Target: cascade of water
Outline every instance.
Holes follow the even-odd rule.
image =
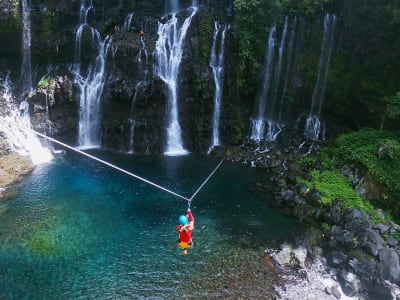
[[[165,2],[165,11],[168,12],[174,13],[178,12],[180,8],[179,1],[180,0],[170,0]]]
[[[138,62],[142,62],[142,60],[143,56],[144,56],[146,64],[147,67],[148,58],[148,54],[145,42],[145,38],[143,36],[141,37],[140,38],[141,46],[139,51],[138,58]]]
[[[326,86],[329,72],[329,68],[330,64],[333,41],[336,17],[333,15],[326,14],[324,18],[324,29],[319,63],[316,83],[314,89],[312,97],[310,113],[309,114],[306,122],[305,133],[306,137],[312,140],[317,141],[319,137],[321,128],[320,116],[325,95]]]
[[[214,102],[213,125],[212,140],[212,144],[209,150],[216,146],[220,146],[219,130],[220,116],[221,103],[222,95],[223,75],[224,71],[224,47],[226,30],[230,27],[226,25],[221,25],[215,21],[214,26],[213,43],[211,51],[210,66],[213,72],[214,81],[215,85]],[[218,38],[220,35],[219,45],[217,45]]]
[[[288,19],[286,16],[285,19],[284,26],[278,50],[278,60],[277,65],[275,69],[275,74],[273,79],[273,83],[271,93],[270,101],[268,101],[269,105],[269,111],[268,109],[267,119],[271,121],[274,119],[277,99],[282,69],[282,62],[285,44],[287,32],[288,23]]]
[[[136,122],[134,114],[134,107],[136,100],[138,92],[145,82],[143,81],[141,81],[136,84],[135,89],[134,95],[132,99],[130,111],[130,118],[128,119],[130,126],[130,130],[129,139],[130,137],[129,144],[129,153],[133,153],[134,151],[134,133]]]
[[[34,133],[26,129],[31,127],[29,112],[29,103],[26,101],[22,101],[18,108],[12,96],[8,77],[5,81],[0,82],[0,100],[4,101],[4,105],[0,117],[0,132],[4,133],[9,143],[12,150],[23,156],[29,156],[34,164],[38,164],[49,161],[52,157],[50,151],[42,146],[39,140]]]
[[[268,128],[266,136],[266,140],[271,141],[275,141],[278,135],[282,131],[282,127],[279,121],[275,118],[277,113],[276,112],[277,100],[280,80],[281,76],[283,55],[285,47],[286,38],[288,25],[288,18],[286,15],[285,19],[284,26],[278,51],[278,60],[277,65],[275,71],[275,75],[273,79],[273,86],[269,103],[269,108],[268,112],[267,117]]]
[[[178,118],[178,107],[177,103],[178,95],[178,91],[177,82],[179,73],[179,69],[182,58],[183,51],[183,47],[187,31],[191,23],[192,19],[197,12],[197,7],[192,7],[190,16],[186,18],[181,27],[179,29],[178,19],[175,12],[165,24],[159,23],[158,34],[159,37],[156,43],[154,53],[157,64],[154,69],[156,73],[167,86],[168,112],[167,142],[166,155],[180,155],[187,154],[188,151],[184,149],[182,144],[181,129]]]
[[[130,29],[132,20],[134,13],[129,13],[124,22],[123,27],[124,29],[128,31]]]
[[[283,109],[285,105],[285,99],[288,85],[289,81],[289,73],[291,68],[292,62],[293,52],[296,35],[297,20],[297,16],[295,16],[293,21],[288,43],[288,51],[286,59],[286,65],[284,79],[280,103],[281,103],[278,115],[277,121],[279,122],[283,119],[282,118]]]
[[[268,44],[263,75],[263,82],[262,86],[261,91],[256,101],[257,109],[257,114],[256,118],[251,119],[251,139],[257,141],[261,141],[264,137],[266,106],[266,99],[268,95],[271,83],[271,78],[273,63],[273,59],[275,47],[275,40],[276,26],[274,25],[271,29],[269,33],[268,40]]]
[[[105,79],[105,65],[108,48],[111,42],[111,38],[107,37],[103,41],[99,32],[87,23],[88,15],[93,9],[92,2],[87,5],[85,0],[82,0],[80,10],[80,23],[76,31],[75,40],[75,53],[74,64],[72,70],[75,78],[74,80],[79,88],[80,94],[80,114],[78,138],[78,142],[81,147],[89,148],[94,147],[99,147],[101,142],[100,125],[100,101]],[[83,67],[81,56],[83,50],[85,50],[90,61],[87,67]],[[83,36],[89,39],[93,48],[87,49],[82,49],[82,42]]]
[[[129,116],[130,116],[128,120],[130,125],[129,138],[130,138],[129,143],[129,149],[128,153],[133,153],[134,151],[133,146],[134,148],[134,133],[136,122],[134,114],[134,109],[137,96],[140,89],[146,85],[148,77],[148,54],[147,50],[144,36],[141,36],[140,39],[141,43],[141,47],[139,52],[137,56],[138,66],[138,74],[142,74],[143,79],[137,83],[135,87],[135,91],[132,99],[130,111]]]
[[[22,58],[21,73],[20,77],[22,86],[22,93],[30,92],[32,89],[32,81],[31,58],[31,32],[30,9],[28,0],[22,0],[21,4],[22,8],[22,21],[23,25],[22,48]]]

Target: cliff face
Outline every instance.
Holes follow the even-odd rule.
[[[276,102],[266,104],[266,113],[279,110],[279,120],[285,128],[296,127],[303,130],[320,76],[327,75],[326,81],[321,84],[326,91],[325,96],[318,100],[323,104],[321,117],[333,135],[349,126],[356,128],[362,126],[367,119],[369,125],[378,124],[382,103],[378,101],[384,93],[392,94],[397,83],[393,75],[398,63],[386,67],[387,87],[381,83],[386,79],[372,78],[368,65],[372,57],[366,50],[360,48],[363,42],[353,38],[349,21],[356,22],[353,32],[361,31],[363,24],[358,15],[351,19],[344,10],[352,11],[357,8],[344,3],[300,11],[299,7],[264,7],[258,10],[251,1],[246,8],[238,2],[235,12],[233,1],[197,0],[198,11],[193,18],[184,40],[182,59],[176,84],[178,112],[184,146],[187,150],[205,152],[210,147],[212,134],[215,90],[214,76],[210,64],[215,22],[229,26],[226,32],[220,122],[221,143],[225,146],[241,144],[251,133],[250,119],[255,117],[263,84],[267,86],[270,94],[263,97]],[[97,49],[93,42],[93,32],[98,33],[104,47],[104,80],[100,95],[100,107],[97,117],[100,121],[101,145],[111,149],[141,153],[159,153],[165,149],[168,121],[168,87],[157,73],[156,43],[159,39],[158,31],[160,24],[166,24],[172,16],[165,13],[174,9],[161,1],[94,1],[91,9],[85,1],[72,0],[68,1],[32,0],[30,4],[30,52],[34,93],[29,94],[34,127],[77,145],[82,91],[76,71],[95,67]],[[8,74],[15,87],[13,91],[20,102],[29,96],[17,87],[21,76],[23,25],[21,15],[21,2],[14,0],[0,1],[0,64],[3,76]],[[330,16],[337,15],[331,48],[331,54],[325,68],[320,70],[324,42],[327,10],[331,11]],[[180,6],[177,15],[179,28],[188,17],[192,1],[178,1]],[[273,62],[267,60],[268,36],[275,25]],[[266,68],[271,62],[271,80],[265,84]],[[356,108],[367,118],[355,117],[352,113]],[[79,48],[77,35],[79,26],[83,27]],[[387,58],[394,58],[390,49],[379,54],[389,53]],[[381,93],[375,91],[378,85],[383,87]],[[266,17],[254,19],[253,15]],[[87,14],[81,14],[87,8]]]
[[[101,122],[101,142],[104,147],[125,151],[133,150],[138,153],[160,153],[165,147],[167,115],[166,85],[155,74],[155,45],[159,37],[157,31],[160,23],[168,22],[170,16],[164,14],[172,8],[164,6],[164,1],[108,1],[106,5],[101,1],[93,1],[94,8],[87,14],[87,23],[98,31],[104,40],[108,39],[104,88],[101,97],[101,106],[99,118]],[[64,3],[56,3],[52,1],[31,1],[31,55],[32,63],[37,71],[32,76],[41,87],[29,95],[32,111],[32,121],[35,127],[40,128],[72,143],[76,143],[79,119],[79,90],[72,69],[76,61],[76,33],[79,25],[81,1],[71,1]],[[186,147],[192,151],[206,151],[210,144],[212,126],[214,83],[209,65],[215,21],[227,21],[230,17],[231,5],[230,1],[205,1],[205,3],[198,2],[199,9],[188,30],[184,45],[183,56],[177,83],[179,119],[182,129],[182,137]],[[11,35],[0,29],[1,39],[15,39],[2,52],[3,56],[13,63],[4,62],[3,65],[8,68],[14,81],[18,81],[20,71],[21,23],[19,9],[12,13],[3,9],[1,16],[1,24],[15,24],[14,33]],[[181,1],[178,16],[178,28],[188,16],[188,9],[192,5],[191,1]],[[82,48],[92,47],[88,31],[83,31]],[[90,62],[90,54],[82,54],[80,65],[86,67]],[[19,8],[19,4],[10,2],[2,5],[9,7],[13,5]],[[46,84],[40,84],[42,79],[46,79]]]

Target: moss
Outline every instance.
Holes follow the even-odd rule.
[[[316,170],[311,171],[312,178],[311,182],[300,178],[296,178],[299,183],[303,183],[319,191],[321,196],[321,204],[325,206],[330,206],[334,204],[335,200],[342,200],[345,208],[356,208],[364,211],[372,217],[372,221],[376,223],[380,221],[380,217],[376,212],[372,204],[365,200],[356,193],[349,178],[343,175],[338,170],[326,170],[322,171]]]

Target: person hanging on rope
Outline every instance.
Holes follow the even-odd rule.
[[[177,232],[178,230],[179,237],[177,241],[177,245],[182,249],[183,249],[182,253],[183,257],[187,255],[187,249],[191,248],[193,245],[192,237],[192,232],[194,228],[194,217],[189,207],[186,215],[181,215],[179,218],[179,223],[180,223],[176,228]]]

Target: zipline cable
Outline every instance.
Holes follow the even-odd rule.
[[[38,132],[34,130],[30,129],[31,130],[37,135],[44,138],[63,146],[74,151],[86,156],[90,158],[108,166],[124,173],[147,183],[164,191],[174,195],[187,201],[191,200],[190,199],[174,192],[157,184],[130,172],[112,164],[101,159],[95,156],[89,154],[85,152],[54,139]]]
[[[224,159],[224,157],[217,166],[210,174],[200,186],[192,196],[188,200],[189,208],[192,200],[196,195],[203,187],[206,183],[213,175],[221,165],[223,163]]]
[[[149,184],[162,190],[178,197],[187,201],[188,202],[188,206],[190,209],[191,202],[197,194],[204,186],[222,164],[224,160],[224,157],[216,167],[204,181],[200,186],[190,198],[185,197],[157,184],[137,175],[112,164],[97,157],[89,154],[76,148],[50,137],[36,131],[30,128],[24,128],[24,129],[30,130],[37,135],[74,151],[90,158],[108,166],[117,170]]]

